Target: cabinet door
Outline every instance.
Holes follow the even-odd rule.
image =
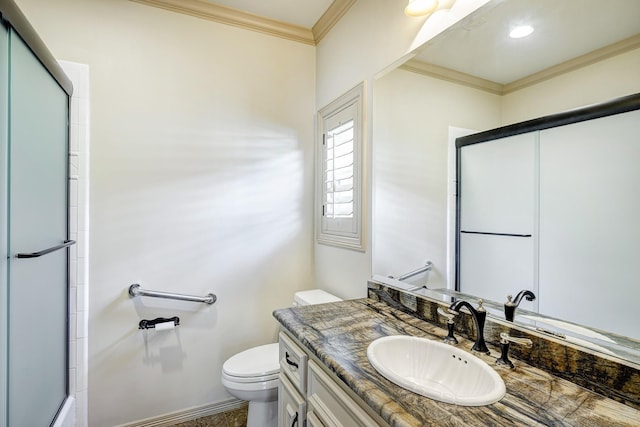
[[[308,412],[307,415],[307,427],[326,427],[319,419],[314,412]]]
[[[349,427],[356,426],[367,427],[379,425],[343,390],[313,361],[309,361],[308,384],[307,398],[308,402],[309,419],[315,421],[315,425],[322,425],[328,427]]]
[[[278,427],[302,427],[305,425],[306,417],[306,402],[287,378],[286,376],[281,374],[278,390]]]
[[[284,333],[280,331],[279,336],[279,357],[281,372],[287,376],[291,382],[298,390],[302,394],[306,393],[307,365],[307,354]]]
[[[10,426],[45,426],[51,423],[67,396],[68,296],[67,249],[62,249],[34,258],[16,258],[17,253],[32,253],[58,246],[67,239],[67,137],[68,97],[18,35],[10,31],[10,105],[9,244],[9,287],[8,418]]]
[[[640,110],[541,131],[540,141],[540,274],[541,312],[553,316],[605,330],[614,330],[623,335],[640,339],[640,331],[638,327],[637,303],[640,299],[640,288],[634,266],[640,253],[640,166]],[[614,315],[601,308],[614,308]]]

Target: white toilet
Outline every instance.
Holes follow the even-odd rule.
[[[222,383],[230,394],[238,398],[249,402],[247,427],[277,427],[277,413],[278,407],[277,398],[279,368],[279,343],[274,343],[256,347],[240,352],[224,362],[222,372]],[[295,293],[293,306],[300,306],[340,301],[342,299],[318,289]]]

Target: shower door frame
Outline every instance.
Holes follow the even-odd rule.
[[[7,168],[9,160],[9,102],[8,96],[0,101],[0,112],[2,116],[0,120],[0,162],[2,162],[2,176],[0,176],[0,208],[2,212],[0,224],[0,238],[4,245],[2,253],[4,259],[0,268],[1,279],[0,302],[4,312],[0,320],[0,362],[2,366],[0,373],[0,427],[4,427],[8,421],[9,398],[8,375],[9,350],[8,346],[9,334],[8,313],[9,295],[8,291],[9,281],[9,257],[16,255],[8,252],[9,234],[8,205],[9,174]],[[20,10],[12,0],[0,0],[0,19],[2,30],[8,35],[1,40],[9,47],[11,34],[19,36],[36,58],[66,95],[66,131],[64,144],[67,157],[64,180],[65,184],[65,196],[66,234],[65,241],[69,240],[70,231],[69,214],[69,164],[68,159],[69,147],[70,103],[73,87],[70,80]],[[64,345],[65,351],[64,396],[56,413],[51,421],[51,425],[56,425],[60,422],[67,423],[57,418],[70,401],[69,372],[70,303],[69,298],[70,269],[69,264],[69,249],[64,249],[66,253],[66,278],[65,295],[66,305],[65,309],[66,316],[64,336],[65,340]],[[10,84],[9,73],[10,62],[6,62],[6,70],[0,70],[0,85],[4,85],[8,89]],[[6,51],[7,59],[11,52]],[[34,402],[35,408],[38,402]]]

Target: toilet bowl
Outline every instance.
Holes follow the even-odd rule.
[[[249,405],[247,426],[275,426],[277,422],[277,394],[279,367],[278,355],[279,349],[279,343],[274,343],[248,349],[233,356],[223,364],[222,383],[230,394],[239,399],[248,401]]]
[[[222,376],[222,383],[230,394],[235,397],[249,402],[247,427],[277,427],[277,421],[278,399],[279,369],[279,343],[273,343],[248,349],[231,357],[223,363]],[[337,297],[319,289],[297,292],[294,296],[294,306],[300,306],[340,301]]]

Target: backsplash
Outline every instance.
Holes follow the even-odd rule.
[[[558,339],[550,337],[492,318],[488,318],[485,327],[485,340],[494,350],[499,348],[500,332],[507,332],[512,336],[528,338],[533,341],[533,346],[529,348],[518,345],[510,345],[509,354],[516,364],[521,361],[636,409],[640,409],[640,367],[624,363],[604,355],[600,355],[562,342]],[[368,298],[378,301],[428,322],[436,324],[446,329],[446,319],[437,314],[437,307],[448,308],[446,304],[395,289],[385,285],[369,281],[368,286]],[[463,312],[456,320],[455,333],[471,340],[475,339],[475,326],[471,315]]]

